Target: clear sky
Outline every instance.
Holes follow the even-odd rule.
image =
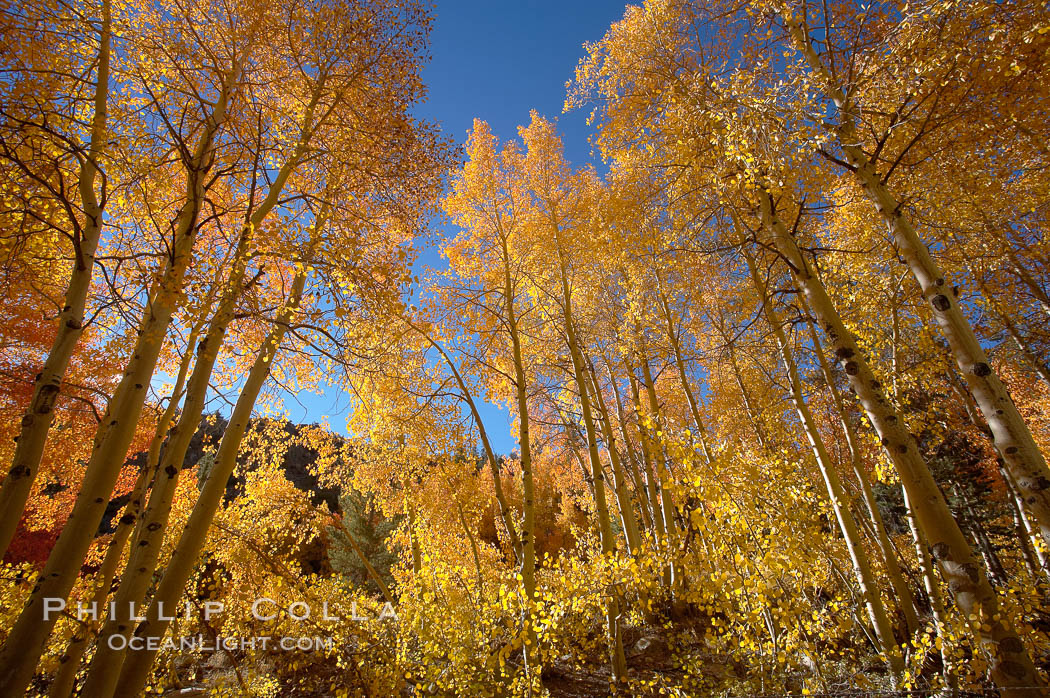
[[[423,74],[429,90],[428,100],[417,110],[420,116],[437,123],[457,143],[463,143],[475,117],[487,121],[501,141],[517,137],[517,125],[528,123],[531,108],[550,118],[557,118],[564,139],[567,158],[578,165],[591,161],[585,112],[562,113],[566,81],[572,79],[577,61],[584,55],[583,42],[600,39],[611,24],[623,16],[626,4],[613,0],[491,0],[436,0],[430,47],[431,59]],[[292,421],[317,422],[327,415],[332,429],[345,433],[347,399],[331,388],[323,396],[303,395],[284,400]],[[497,450],[506,454],[517,449],[507,411],[487,406],[482,415]]]

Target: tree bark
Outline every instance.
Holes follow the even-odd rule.
[[[613,556],[616,552],[616,540],[613,534],[605,489],[605,477],[597,445],[598,439],[592,411],[588,387],[587,369],[576,332],[571,293],[568,276],[568,265],[559,238],[556,224],[554,234],[559,266],[560,285],[562,293],[561,304],[564,334],[569,350],[585,428],[590,469],[594,487],[593,491],[598,521],[599,538],[604,556]],[[615,595],[610,595],[606,600],[607,627],[612,677],[615,683],[624,683],[627,679],[626,662],[619,625],[620,619],[619,603]]]
[[[146,462],[140,471],[123,514],[119,519],[102,564],[95,576],[95,589],[91,602],[94,608],[103,608],[107,599],[127,542],[136,528],[145,495],[151,481],[156,476],[162,443],[175,414],[183,393],[194,347],[200,328],[199,324],[191,330],[168,405],[157,423],[147,454]],[[98,627],[98,622],[92,621],[77,628],[60,660],[59,668],[49,687],[49,698],[66,698],[72,693],[81,659]]]

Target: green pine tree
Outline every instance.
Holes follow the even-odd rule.
[[[350,490],[340,496],[340,503],[343,513],[343,524],[353,537],[358,546],[388,587],[393,583],[391,568],[396,561],[396,557],[389,547],[389,537],[400,521],[400,516],[389,519],[384,517],[375,505],[373,499],[354,490]],[[329,559],[335,572],[346,576],[356,585],[376,594],[381,591],[376,583],[372,580],[365,567],[342,531],[335,527],[329,527],[330,542]]]

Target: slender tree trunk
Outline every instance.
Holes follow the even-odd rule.
[[[477,585],[478,590],[482,589],[483,581],[483,574],[479,548],[476,537],[468,524],[462,504],[457,496],[453,493],[453,498],[456,505],[458,518],[470,545],[476,573]]]
[[[640,553],[640,540],[634,506],[627,484],[624,471],[619,456],[608,410],[597,377],[593,363],[588,356],[590,384],[594,395],[599,418],[613,474],[614,490],[628,547],[631,553],[636,556]]]
[[[647,496],[652,512],[657,544],[663,544],[666,539],[665,519],[662,503],[661,484],[656,475],[653,468],[653,461],[655,457],[654,449],[646,428],[643,424],[644,418],[644,413],[641,406],[639,390],[632,366],[628,366],[628,373],[632,391],[633,405],[637,418],[637,429],[643,457],[645,487],[647,491]]]
[[[230,276],[227,280],[218,307],[200,344],[192,341],[187,351],[188,356],[196,355],[193,370],[187,385],[187,395],[184,407],[177,421],[170,431],[156,471],[156,475],[146,508],[136,532],[127,564],[114,598],[114,612],[108,614],[99,636],[100,640],[91,661],[84,689],[86,695],[104,695],[108,693],[119,672],[123,652],[113,649],[110,638],[118,635],[126,639],[134,629],[133,612],[143,601],[154,576],[162,546],[178,481],[190,443],[201,422],[211,375],[228,326],[242,291],[251,235],[242,231]]]
[[[765,281],[761,278],[749,251],[744,248],[743,253],[752,282],[759,294],[762,307],[780,350],[787,374],[792,398],[809,441],[826,487],[828,498],[836,517],[854,568],[854,572],[882,653],[886,660],[894,687],[898,686],[904,665],[894,634],[855,521],[848,507],[846,497],[836,468],[828,452],[804,397],[803,389],[791,348],[779,317],[770,299]]]
[[[384,598],[389,604],[394,604],[395,600],[388,587],[363,551],[357,543],[354,537],[346,527],[341,517],[333,517],[333,523],[338,530],[342,532],[347,541],[365,568],[368,575],[376,584]]]
[[[658,278],[658,284],[660,288],[660,299],[668,337],[673,353],[681,382],[690,410],[704,457],[708,465],[713,462],[713,458],[709,443],[708,435],[699,411],[698,404],[692,390],[682,355],[681,346],[675,328],[669,304]]]
[[[931,559],[928,545],[920,529],[906,489],[902,487],[902,494],[905,507],[905,513],[915,550],[920,572],[938,634],[942,641],[942,675],[946,684],[953,692],[957,689],[958,681],[948,655],[948,629],[945,608],[938,580]]]
[[[599,536],[604,556],[610,557],[616,554],[616,540],[613,534],[605,489],[605,477],[599,454],[597,433],[592,412],[588,387],[587,368],[576,332],[571,293],[568,277],[568,265],[555,226],[555,236],[562,294],[561,304],[565,337],[569,350],[584,423],[591,474],[594,486],[593,492],[598,520]],[[620,630],[620,614],[618,598],[611,594],[606,600],[607,626],[611,668],[614,683],[624,683],[627,679],[626,662]]]
[[[214,465],[208,474],[198,498],[162,577],[143,621],[136,628],[134,636],[142,639],[144,649],[134,650],[126,657],[116,682],[91,695],[106,698],[113,695],[123,698],[134,698],[140,695],[148,677],[157,652],[147,649],[151,638],[162,639],[170,622],[167,615],[176,607],[206,541],[209,528],[225,492],[227,482],[235,467],[237,454],[257,399],[270,373],[271,366],[279,347],[293,320],[302,297],[307,275],[304,264],[294,277],[289,295],[262,344],[236,403],[216,454]],[[316,244],[320,223],[316,223],[312,243]]]
[[[666,485],[671,481],[665,464],[666,456],[663,444],[658,433],[662,429],[658,402],[645,350],[636,327],[636,335],[642,372],[642,382],[646,392],[649,408],[648,413],[642,408],[639,393],[635,387],[635,397],[639,431],[642,439],[648,444],[646,463],[647,473],[657,488],[651,495],[659,504],[659,515],[662,521],[661,541],[668,551],[672,550],[676,544],[677,536],[677,528],[674,505]],[[664,570],[664,584],[672,589],[680,583],[678,571],[673,563],[669,563]]]
[[[520,465],[522,473],[523,517],[521,536],[521,574],[526,610],[525,645],[523,652],[529,671],[537,678],[542,670],[536,654],[536,633],[530,622],[532,604],[536,603],[535,552],[535,489],[531,455],[530,422],[528,410],[528,388],[515,302],[516,290],[511,278],[511,263],[507,240],[501,233],[500,241],[504,288],[504,307],[511,343],[516,402],[519,426]]]
[[[647,354],[643,344],[640,360],[644,384],[648,400],[650,416],[652,423],[649,429],[650,433],[650,439],[654,446],[653,452],[656,472],[660,483],[660,490],[665,527],[670,543],[677,533],[677,527],[674,516],[675,506],[670,492],[665,485],[671,481],[670,474],[667,469],[668,456],[665,445],[659,433],[663,427],[663,421],[661,417],[660,408],[655,389],[655,383],[650,368]]]
[[[517,564],[521,561],[521,544],[513,520],[513,511],[506,499],[503,489],[498,460],[493,449],[479,411],[473,397],[455,363],[442,345],[415,325],[401,318],[421,335],[430,345],[437,349],[450,369],[478,427],[479,433],[493,480],[495,497]]]
[[[1023,561],[1030,575],[1036,583],[1043,581],[1043,570],[1031,544],[1030,533],[1022,517],[1022,513],[1013,495],[1012,489],[1007,482],[1007,489],[1006,500],[1014,521],[1014,535],[1022,556]]]
[[[811,317],[811,312],[806,304],[804,294],[799,294],[799,300],[806,317],[806,325],[824,377],[840,419],[850,455],[850,463],[853,473],[859,484],[864,502],[873,528],[874,538],[880,552],[890,582],[904,617],[909,638],[913,639],[921,628],[914,597],[900,566],[895,548],[889,536],[868,477],[862,466],[859,441],[855,425],[846,408]]]
[[[986,531],[980,521],[973,503],[959,484],[954,481],[953,486],[954,494],[958,499],[963,511],[961,520],[967,524],[976,545],[983,559],[991,582],[1000,585],[1007,581],[1008,576],[997,554],[991,544]]]
[[[145,310],[134,347],[119,384],[110,401],[95,439],[92,454],[85,469],[84,480],[71,514],[48,559],[39,582],[0,651],[0,695],[20,695],[25,689],[57,619],[57,614],[44,615],[45,599],[67,598],[95,532],[102,518],[134,433],[163,342],[180,298],[184,274],[191,260],[199,213],[204,201],[204,185],[210,165],[214,139],[226,118],[226,111],[241,68],[235,64],[227,76],[219,97],[205,124],[197,147],[188,164],[186,201],[175,220],[172,251],[157,282],[154,300]]]
[[[652,534],[654,527],[652,511],[634,447],[629,437],[626,427],[626,418],[619,386],[613,373],[610,362],[606,360],[606,366],[617,409],[617,417],[620,435],[624,444],[624,451],[627,456],[627,463],[634,486],[634,490],[639,501],[639,508],[642,514],[642,526]]]
[[[770,193],[762,193],[759,203],[763,227],[801,285],[811,307],[823,326],[836,357],[840,361],[852,387],[880,438],[884,451],[894,465],[909,494],[920,527],[932,544],[933,553],[953,592],[958,609],[967,617],[974,615],[979,619],[973,626],[978,643],[989,652],[992,676],[998,686],[1010,696],[1042,695],[1046,690],[1026,688],[1042,684],[1027,649],[1011,625],[1000,614],[996,595],[952,514],[918,449],[918,445],[894,407],[883,395],[881,386],[828,296],[823,285],[777,214]]]
[[[1050,581],[1050,562],[1042,545],[1042,538],[1033,529],[1021,504],[1020,497],[1013,482],[1004,468],[1000,464],[1000,470],[1007,488],[1007,496],[1010,500],[1017,514],[1025,536],[1025,540],[1030,546],[1043,576],[1048,578],[1044,581]]]
[[[253,248],[255,235],[278,202],[287,181],[297,167],[306,147],[305,137],[279,170],[264,198],[244,221],[232,259],[230,274],[223,285],[218,306],[202,342],[197,348],[197,358],[189,383],[186,403],[178,422],[169,437],[142,521],[136,533],[125,573],[115,596],[116,611],[109,616],[100,635],[101,641],[92,659],[84,689],[87,695],[106,695],[116,678],[123,653],[112,649],[109,639],[115,635],[129,636],[133,629],[132,610],[143,602],[157,566],[179,477],[190,442],[200,424],[212,372],[238,302],[244,292],[247,267]],[[312,108],[307,108],[302,134],[306,133],[312,119]],[[320,214],[321,221],[327,215],[326,211]]]
[[[58,327],[46,360],[35,379],[30,403],[23,417],[10,469],[0,486],[0,559],[4,555],[17,529],[38,472],[48,434],[54,419],[54,407],[70,361],[83,330],[85,311],[95,260],[95,255],[103,223],[104,201],[100,202],[95,189],[107,138],[107,118],[111,48],[111,1],[103,0],[100,39],[89,144],[81,165],[78,187],[84,218],[83,225],[74,222],[74,261],[62,308],[58,318]]]
[[[758,441],[759,445],[763,451],[768,451],[769,443],[759,413],[755,407],[753,399],[740,371],[736,356],[735,340],[724,327],[724,319],[719,308],[718,329],[724,340],[730,365],[733,371],[734,378],[741,395],[746,414]]]
[[[902,211],[902,204],[885,185],[883,177],[859,145],[862,141],[855,129],[855,107],[843,92],[814,49],[798,18],[784,4],[783,17],[796,48],[803,54],[811,70],[839,110],[840,121],[836,135],[857,179],[884,219],[898,249],[918,283],[937,323],[948,342],[959,369],[989,426],[996,446],[1003,455],[1006,468],[1014,478],[1025,502],[1044,538],[1050,544],[1050,472],[1044,457],[1006,388],[993,369],[971,325],[958,304],[955,291]]]
[[[174,417],[183,393],[194,346],[201,327],[199,323],[191,330],[167,407],[157,423],[147,454],[146,462],[140,471],[123,514],[119,519],[102,564],[95,577],[95,589],[91,602],[93,608],[103,609],[108,596],[127,542],[136,527],[150,480],[156,477],[162,443]],[[66,650],[60,659],[59,668],[49,688],[49,698],[66,698],[72,693],[80,663],[90,641],[96,634],[99,624],[93,621],[81,625],[73,635]]]
[[[102,563],[93,581],[95,588],[88,606],[101,614],[106,614],[106,601],[127,542],[133,530],[153,470],[148,463],[139,472],[128,503],[113,535]],[[97,635],[98,623],[92,620],[84,622],[76,629],[59,661],[59,667],[48,689],[50,698],[66,698],[72,694],[82,658],[91,641]]]

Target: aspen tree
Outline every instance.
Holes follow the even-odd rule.
[[[132,631],[132,610],[142,603],[156,567],[181,469],[191,440],[200,424],[211,376],[238,301],[244,290],[247,267],[253,248],[254,237],[280,199],[285,185],[300,163],[318,123],[314,123],[314,111],[324,88],[323,78],[315,86],[306,110],[298,143],[289,158],[279,169],[262,201],[250,212],[241,228],[228,277],[225,281],[218,306],[202,342],[197,348],[197,357],[188,387],[186,404],[169,438],[143,517],[143,521],[132,547],[126,570],[115,595],[116,612],[110,615],[100,634],[101,641],[93,657],[84,689],[89,694],[106,695],[116,677],[117,666],[113,656],[120,656],[109,639],[115,635],[128,636]]]
[[[780,351],[787,375],[791,395],[827,490],[827,494],[850,555],[857,581],[882,652],[886,660],[894,686],[898,686],[904,666],[894,634],[855,521],[848,507],[844,490],[835,465],[832,461],[805,399],[799,373],[779,315],[773,307],[766,283],[760,276],[751,253],[745,248],[742,252],[752,282],[759,295],[759,301]]]
[[[935,572],[929,546],[919,527],[917,519],[911,506],[909,496],[906,489],[902,487],[902,495],[905,507],[905,514],[919,566],[919,570],[934,619],[938,635],[942,640],[942,674],[947,685],[954,690],[957,686],[957,681],[951,662],[947,657],[943,644],[948,627],[946,619],[946,612],[940,586],[940,582]]]
[[[571,175],[561,153],[561,144],[550,123],[533,112],[530,126],[520,130],[526,147],[525,171],[541,228],[548,228],[553,243],[556,284],[560,292],[554,295],[561,314],[561,330],[570,355],[573,376],[582,416],[592,491],[598,521],[597,526],[603,554],[609,556],[616,553],[616,540],[613,534],[606,492],[604,471],[598,449],[598,437],[590,397],[588,373],[577,330],[570,277],[571,271],[566,249],[568,236],[580,232],[567,230],[563,218],[572,223],[577,212],[565,209],[581,203],[570,199],[584,184],[583,177]],[[626,662],[620,633],[619,604],[615,596],[606,600],[608,639],[613,680],[619,682],[626,681]]]
[[[1050,579],[1050,562],[1045,549],[1041,544],[1041,538],[1031,525],[1021,504],[1020,497],[1016,488],[1008,473],[1000,465],[1000,471],[1007,488],[1007,495],[1018,518],[1021,525],[1021,532],[1026,538],[1021,544],[1024,549],[1030,547],[1038,562],[1038,566],[1044,576]]]
[[[960,612],[976,619],[972,626],[975,635],[990,654],[992,677],[1006,696],[1040,695],[1045,692],[1027,649],[1007,620],[999,613],[998,600],[980,563],[975,560],[971,549],[921,455],[914,437],[908,432],[896,410],[884,397],[881,386],[842,320],[822,284],[777,213],[771,194],[767,190],[759,198],[759,213],[764,232],[789,266],[805,294],[810,307],[822,324],[829,342],[863,408],[881,440],[885,454],[894,465],[906,489],[920,528],[928,537],[933,554],[951,589]]]
[[[902,203],[886,186],[885,177],[864,151],[855,124],[857,107],[838,83],[814,48],[804,21],[785,4],[780,3],[781,13],[796,50],[800,52],[822,88],[836,106],[838,117],[835,135],[852,168],[854,175],[885,221],[900,254],[907,263],[931,308],[933,316],[950,345],[959,368],[991,430],[996,447],[1000,451],[1045,539],[1050,543],[1050,470],[1042,453],[1003,383],[993,369],[969,321],[963,313],[957,299],[957,294],[921,239],[902,209]]]
[[[584,422],[591,477],[594,484],[594,496],[598,518],[598,526],[603,553],[608,556],[616,553],[616,544],[612,531],[605,491],[605,477],[598,450],[596,429],[591,408],[586,367],[579,345],[573,318],[571,294],[569,285],[567,262],[555,228],[556,248],[562,297],[563,329],[569,349]],[[613,597],[607,600],[607,617],[612,669],[614,681],[621,682],[626,680],[626,664],[620,631],[619,602]]]
[[[1007,489],[1006,497],[1011,511],[1015,520],[1015,533],[1025,561],[1033,576],[1043,582],[1050,574],[1050,565],[1045,552],[1039,544],[1040,539],[1033,531],[1027,519],[1016,490],[1006,471],[1000,466],[999,470]]]
[[[723,345],[726,352],[735,382],[740,392],[746,415],[755,435],[760,447],[764,450],[769,450],[769,443],[765,428],[751,392],[747,385],[741,372],[737,358],[737,338],[727,326],[725,315],[721,306],[716,306],[713,318],[714,324],[723,340]]]
[[[521,545],[513,519],[511,508],[504,494],[498,461],[476,403],[460,371],[444,346],[416,324],[405,318],[400,319],[421,335],[428,344],[436,349],[451,371],[463,398],[467,404],[478,430],[494,486],[494,492],[501,518],[508,535],[508,539],[517,561],[521,555]]]
[[[530,442],[527,383],[515,304],[516,291],[511,279],[509,255],[505,236],[500,236],[500,248],[504,283],[503,287],[504,309],[511,342],[514,373],[515,396],[519,426],[518,430],[523,489],[522,557],[521,572],[523,589],[526,601],[526,608],[530,609],[536,599],[535,556],[535,491]],[[526,639],[529,646],[525,654],[529,657],[531,649],[535,647],[535,630],[531,626],[531,611],[526,619],[527,627]]]
[[[626,476],[619,456],[614,433],[612,429],[609,413],[597,377],[593,363],[588,355],[587,359],[588,367],[589,386],[593,392],[600,425],[612,469],[614,490],[628,547],[633,556],[639,554],[641,545],[634,505],[627,487]]]
[[[324,221],[323,216],[315,224],[302,265],[296,273],[287,297],[260,349],[246,379],[219,446],[214,465],[210,471],[148,609],[134,633],[137,638],[163,638],[170,620],[165,620],[177,604],[205,542],[210,525],[224,493],[226,485],[236,463],[237,454],[256,402],[269,375],[272,363],[294,319],[303,294],[308,274],[305,266],[312,258]],[[157,651],[135,650],[127,656],[115,681],[109,682],[94,695],[129,697],[140,695],[151,669]]]
[[[671,481],[671,476],[667,466],[669,457],[664,441],[661,437],[661,433],[664,426],[653,378],[648,359],[648,352],[643,339],[639,338],[640,362],[642,372],[643,384],[647,395],[649,412],[647,416],[649,423],[648,429],[655,447],[653,456],[656,467],[656,472],[660,485],[660,491],[666,531],[669,539],[673,539],[677,534],[677,527],[674,516],[675,506],[670,494],[665,485]]]
[[[852,472],[857,480],[871,521],[876,543],[881,553],[886,572],[905,619],[908,635],[913,638],[920,628],[914,597],[901,569],[896,552],[888,533],[867,474],[862,469],[859,439],[854,422],[848,412],[837,386],[804,296],[799,295],[811,343],[841,422],[849,453]]]
[[[82,560],[106,508],[107,499],[116,481],[146,396],[146,387],[153,373],[164,338],[178,303],[183,277],[190,262],[197,229],[197,221],[204,198],[207,174],[214,161],[213,152],[215,140],[227,117],[227,111],[241,76],[244,56],[238,55],[227,69],[216,100],[203,124],[196,147],[185,163],[187,173],[186,199],[173,225],[173,249],[156,284],[153,300],[141,319],[137,341],[120,383],[106,409],[73,511],[51,553],[41,579],[0,651],[0,694],[16,695],[24,690],[57,618],[53,613],[46,620],[43,611],[45,598],[66,598],[76,578]]]
[[[629,360],[625,360],[632,396],[632,406],[636,415],[635,424],[641,446],[643,466],[642,475],[644,488],[651,509],[655,532],[654,539],[657,545],[666,545],[667,535],[661,483],[654,470],[653,463],[656,456],[654,452],[654,445],[643,422],[644,421],[637,378],[634,374],[634,370]]]
[[[130,494],[128,502],[113,534],[102,563],[93,581],[95,589],[91,602],[95,608],[104,608],[126,546],[140,520],[140,515],[146,494],[157,473],[162,444],[177,410],[184,391],[193,351],[202,323],[198,320],[189,334],[174,385],[165,410],[156,425],[146,458]],[[81,659],[97,630],[96,623],[92,621],[81,626],[76,630],[60,660],[59,669],[51,683],[48,694],[52,698],[65,698],[72,693]],[[202,311],[207,310],[206,304],[202,304]]]
[[[654,523],[649,498],[633,444],[629,437],[626,427],[626,419],[620,389],[615,376],[612,371],[612,362],[606,359],[605,363],[617,410],[617,423],[620,435],[623,441],[629,469],[635,492],[639,500],[639,507],[642,513],[642,524],[654,536]]]
[[[708,464],[712,463],[713,458],[709,443],[709,437],[699,411],[698,404],[690,384],[682,354],[681,346],[672,316],[669,304],[657,271],[656,273],[660,305],[666,325],[667,334],[672,350],[682,387],[687,399],[690,410],[704,457]]]
[[[453,193],[445,201],[445,210],[470,233],[483,238],[487,243],[484,252],[492,258],[492,288],[498,289],[498,311],[510,343],[510,362],[514,370],[509,382],[513,385],[513,402],[518,423],[523,505],[522,525],[520,532],[522,555],[520,566],[522,590],[528,614],[525,621],[526,657],[530,671],[539,673],[535,655],[536,637],[531,618],[531,608],[536,602],[536,493],[528,406],[529,390],[520,323],[519,302],[520,296],[517,261],[512,252],[512,245],[521,246],[522,231],[518,229],[519,185],[512,179],[514,170],[520,166],[521,154],[508,145],[497,155],[495,139],[485,123],[476,120],[467,147],[468,160],[455,185]]]
[[[112,34],[111,0],[102,0],[97,61],[89,141],[85,152],[80,158],[80,171],[77,186],[84,220],[81,224],[73,217],[74,258],[63,306],[57,318],[57,330],[45,362],[34,381],[32,397],[23,417],[10,469],[0,485],[0,558],[6,551],[15,533],[37,474],[49,431],[54,420],[55,403],[72,356],[84,327],[86,305],[95,263],[95,255],[103,225],[105,189],[96,192],[96,182],[102,169],[106,149]]]

